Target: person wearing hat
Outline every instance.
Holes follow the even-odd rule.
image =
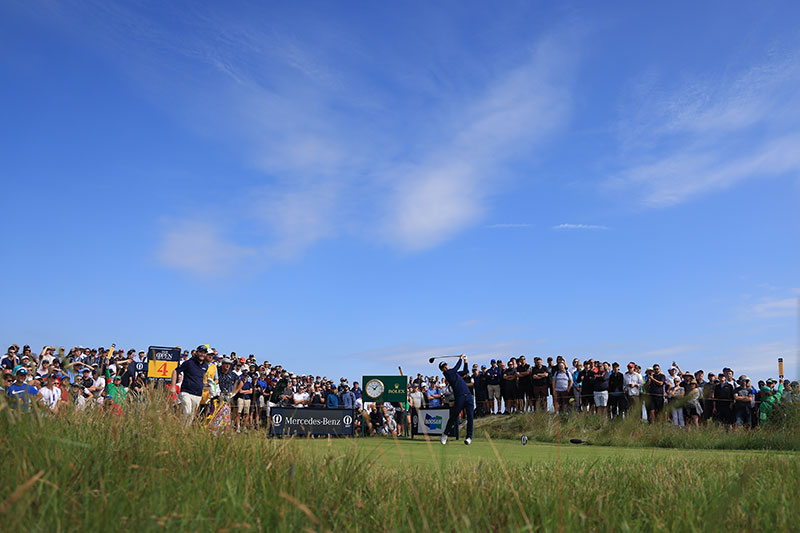
[[[109,407],[111,411],[117,414],[122,414],[123,407],[127,394],[127,390],[121,385],[121,376],[115,375],[111,378],[111,382],[107,385],[106,392],[106,397],[110,399]]]
[[[444,361],[440,362],[439,367],[445,378],[450,385],[453,391],[454,401],[450,411],[449,419],[441,437],[441,444],[447,444],[448,434],[458,427],[459,415],[462,410],[466,411],[467,417],[467,435],[464,443],[469,446],[472,441],[474,410],[474,400],[466,383],[459,372],[462,365],[467,366],[467,360],[465,355],[461,354],[458,361],[453,369],[450,369],[448,364]]]
[[[28,369],[18,364],[13,370],[15,382],[6,388],[6,395],[12,409],[18,409],[26,411],[30,411],[30,405],[35,401],[42,401],[42,394],[34,387],[25,383],[28,376]]]
[[[222,359],[222,363],[218,373],[218,384],[222,400],[230,405],[232,403],[233,393],[238,377],[232,369],[233,361],[228,357]]]
[[[784,387],[784,381],[781,377],[777,382],[774,378],[769,378],[761,389],[761,402],[759,410],[759,414],[760,422],[763,423],[767,421],[775,406],[781,399]],[[776,383],[779,385],[775,388]]]
[[[208,367],[206,360],[208,352],[205,345],[199,345],[191,357],[179,364],[177,368],[173,371],[171,379],[171,390],[175,390],[177,381],[177,376],[182,373],[183,379],[180,392],[178,398],[184,415],[186,419],[187,424],[191,422],[195,415],[200,405],[204,386],[204,378]]]

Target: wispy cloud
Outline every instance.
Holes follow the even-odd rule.
[[[312,33],[313,19],[295,30],[310,33],[298,36],[257,9],[248,19],[204,5],[181,12],[181,34],[178,40],[162,18],[134,5],[111,5],[90,2],[73,7],[53,7],[51,18],[74,32],[78,27],[112,56],[124,49],[129,60],[119,66],[200,132],[241,152],[244,163],[261,174],[261,180],[230,180],[228,197],[213,197],[215,204],[230,208],[225,232],[211,221],[197,225],[190,218],[164,231],[158,255],[168,267],[205,275],[210,271],[193,265],[198,244],[231,252],[226,260],[212,269],[215,274],[253,255],[267,261],[294,258],[322,239],[347,235],[413,252],[435,247],[479,222],[490,208],[492,197],[509,180],[506,167],[517,158],[532,157],[541,143],[551,138],[569,122],[572,106],[571,94],[577,56],[573,30],[556,31],[532,41],[529,49],[501,67],[474,68],[469,83],[448,79],[449,71],[427,55],[414,63],[398,52],[361,41],[345,28],[327,21]],[[248,226],[251,244],[242,245],[236,228]],[[442,32],[431,29],[430,39],[441,38]],[[467,51],[462,61],[478,63]]]
[[[800,75],[800,56],[784,54],[755,67],[743,68],[734,74],[689,80],[670,90],[661,89],[665,84],[652,74],[635,88],[635,95],[623,108],[624,117],[619,127],[623,164],[623,169],[605,184],[611,188],[635,191],[643,205],[654,207],[671,206],[710,192],[726,189],[746,180],[761,177],[800,174],[800,136],[797,131]]]
[[[761,318],[766,318],[789,317],[794,316],[798,314],[798,298],[791,297],[782,299],[765,299],[752,307],[752,312],[757,316]]]
[[[552,229],[557,230],[605,230],[610,229],[606,226],[600,225],[576,224],[567,223],[563,223],[558,225],[553,226]]]
[[[258,253],[256,249],[231,243],[223,234],[220,227],[202,221],[186,220],[180,221],[165,221],[166,228],[161,242],[157,252],[157,257],[167,266],[202,276],[216,276],[227,274],[231,269],[242,261],[256,257]]]

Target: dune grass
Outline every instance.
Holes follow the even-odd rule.
[[[792,530],[798,522],[796,498],[800,491],[800,462],[796,453],[691,453],[641,449],[625,454],[601,447],[534,445],[523,447],[516,441],[492,441],[480,436],[470,449],[455,441],[444,448],[435,442],[394,441],[389,439],[342,439],[336,440],[266,439],[263,432],[215,438],[196,426],[185,428],[169,406],[156,401],[130,408],[123,417],[100,413],[66,413],[58,418],[0,410],[0,450],[4,459],[5,483],[0,485],[0,518],[6,531],[23,531],[128,528],[145,531],[172,528],[187,531],[344,531],[466,531],[674,531],[741,530],[770,527]]]
[[[513,415],[500,415],[483,418],[475,422],[478,430],[487,432],[495,438],[518,438],[523,434],[536,441],[549,443],[566,442],[575,437],[599,445],[633,447],[651,447],[720,450],[789,450],[800,451],[800,405],[784,406],[768,423],[753,429],[738,429],[711,422],[701,428],[677,427],[666,421],[650,425],[635,417],[609,421],[606,417],[581,413],[557,416],[552,413],[529,413]]]

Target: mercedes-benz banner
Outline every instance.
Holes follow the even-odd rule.
[[[329,409],[297,408],[290,407],[273,407],[270,411],[271,422],[270,435],[321,435],[350,436],[354,435],[355,419],[355,413],[353,408]]]

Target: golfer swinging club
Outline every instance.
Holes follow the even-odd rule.
[[[474,408],[473,401],[473,397],[465,381],[458,373],[463,362],[465,369],[467,367],[466,355],[461,354],[458,361],[452,370],[445,361],[439,363],[439,368],[450,385],[453,391],[454,397],[454,404],[450,409],[449,419],[441,438],[441,442],[443,445],[447,443],[448,434],[454,429],[458,427],[459,415],[462,409],[466,409],[467,417],[467,435],[465,441],[466,446],[472,443],[473,421]]]

